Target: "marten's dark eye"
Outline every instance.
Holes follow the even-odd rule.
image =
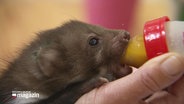
[[[99,39],[95,38],[91,38],[89,41],[89,45],[94,46],[98,44],[99,43]]]

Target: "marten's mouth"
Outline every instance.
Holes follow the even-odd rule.
[[[116,35],[112,38],[111,43],[110,54],[108,54],[107,60],[110,60],[106,63],[108,63],[108,68],[110,72],[112,72],[115,77],[115,79],[117,79],[125,76],[131,73],[132,72],[132,68],[129,66],[121,62],[121,57],[124,55],[128,45],[130,38],[130,37],[129,33],[125,31],[121,31],[118,35]]]
[[[128,45],[130,38],[130,36],[128,32],[124,31],[122,33],[114,37],[112,41],[113,43],[112,47],[114,50],[114,52],[116,57],[115,61],[116,59],[117,61],[112,67],[112,69],[114,66],[114,69],[113,69],[115,74],[116,76],[117,74],[117,78],[119,78],[127,75],[131,73],[132,73],[132,67],[129,66],[121,62],[121,57],[123,57],[123,55],[124,55]]]

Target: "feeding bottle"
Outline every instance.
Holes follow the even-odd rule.
[[[130,41],[126,51],[124,55],[122,56],[121,61],[121,62],[132,66],[137,67],[141,66],[143,63],[152,58],[168,52],[176,52],[183,55],[184,57],[184,21],[170,21],[170,19],[166,16],[160,18],[148,21],[145,23],[143,31],[143,35],[137,35],[133,37]]]

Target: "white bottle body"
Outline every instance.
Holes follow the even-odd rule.
[[[183,22],[181,21],[169,21],[165,23],[165,24],[166,40],[168,48],[168,51],[171,52],[176,52],[183,55],[184,57],[184,20]]]

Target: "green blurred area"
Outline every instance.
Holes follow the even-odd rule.
[[[178,18],[180,21],[184,21],[184,0],[183,2],[182,0],[178,2],[178,9],[179,7],[178,14]]]
[[[180,7],[181,9],[179,11],[179,20],[184,21],[184,4]]]

